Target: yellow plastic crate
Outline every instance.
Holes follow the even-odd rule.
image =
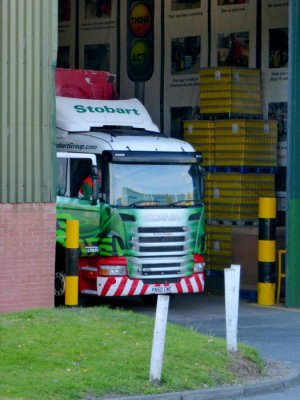
[[[207,68],[202,68],[200,71],[200,89],[202,83],[207,84],[211,83],[213,84],[217,82],[222,84],[227,83],[233,82],[237,84],[255,84],[260,85],[261,81],[261,74],[260,70],[256,69],[252,69],[235,67],[211,67]]]
[[[217,127],[214,131],[214,137],[219,140],[219,137],[223,138],[227,138],[233,141],[234,142],[237,140],[251,140],[258,141],[264,139],[268,141],[272,140],[275,144],[277,141],[277,137],[278,133],[277,129],[271,131],[267,133],[265,133],[261,130],[255,129],[256,128],[250,129],[251,128],[243,129],[244,128],[237,130],[239,131],[234,132],[228,129],[229,130],[223,129],[217,129]]]
[[[274,183],[270,182],[250,182],[246,185],[242,183],[244,182],[224,181],[226,182],[220,181],[207,181],[206,179],[206,186],[205,184],[206,189],[212,189],[216,187],[222,189],[231,189],[229,190],[236,189],[245,189],[243,188],[252,189],[271,189],[271,191],[274,187]]]
[[[268,144],[262,143],[258,144],[252,143],[215,143],[214,148],[216,152],[229,152],[230,155],[233,152],[251,153],[256,154],[265,153],[269,153],[277,157],[277,144],[270,143]]]
[[[210,99],[215,101],[221,98],[224,99],[242,99],[251,100],[262,101],[261,98],[261,94],[260,92],[252,91],[236,91],[238,90],[231,91],[217,90],[219,91],[207,90],[205,91],[200,91],[200,101],[201,105],[202,103],[205,99]]]
[[[260,81],[248,83],[241,83],[216,81],[214,80],[213,82],[205,83],[202,80],[200,88],[200,97],[203,95],[207,92],[213,92],[222,91],[226,92],[230,91],[245,92],[255,92],[260,94],[261,96],[261,86]]]
[[[216,267],[222,269],[229,266],[232,262],[232,226],[206,224],[207,242],[208,245],[207,252],[205,256],[206,266],[207,269],[212,269]]]
[[[237,84],[252,84],[261,85],[261,79],[260,75],[258,76],[253,76],[247,75],[244,73],[235,72],[227,73],[218,69],[213,73],[207,74],[203,74],[203,71],[200,71],[200,88],[202,83],[207,84],[219,82],[220,83],[229,83],[233,82]]]
[[[259,142],[261,138],[265,138],[269,144],[269,142],[275,143],[277,140],[278,129],[277,122],[265,120],[228,120],[204,121],[183,121],[183,129],[184,137],[187,139],[194,136],[207,136],[219,140],[219,137],[228,138],[225,140],[233,140],[233,141],[245,139],[246,140],[252,140],[255,142]]]
[[[208,247],[217,250],[228,250],[232,249],[232,236],[230,235],[228,235],[228,239],[225,239],[227,240],[221,238],[220,235],[215,236],[213,235],[207,235],[207,239]]]
[[[221,159],[223,158],[216,159],[214,158],[211,164],[208,165],[212,166],[213,165],[217,167],[222,167],[226,166],[235,167],[275,167],[277,166],[277,161],[271,160],[265,160],[249,159],[245,160],[241,159]]]
[[[185,140],[193,145],[196,149],[200,151],[207,151],[213,153],[214,149],[211,147],[207,147],[204,149],[202,145],[211,144],[211,146],[214,142],[214,123],[206,121],[184,121],[183,126],[184,127],[183,134]],[[210,157],[210,155],[207,156]]]
[[[254,205],[258,203],[258,198],[261,197],[273,197],[275,196],[275,192],[271,193],[262,194],[258,196],[249,196],[229,197],[222,197],[221,199],[217,197],[211,196],[210,195],[206,196],[204,201],[208,203],[215,204],[220,204],[218,203],[227,204],[233,204],[237,205],[242,204]]]
[[[214,121],[214,125],[215,135],[222,135],[220,136],[236,134],[237,135],[245,135],[249,136],[254,135],[262,135],[268,137],[273,136],[273,135],[277,137],[278,125],[276,121],[268,120],[238,120],[220,120]]]
[[[217,98],[209,99],[211,98],[207,99],[202,99],[200,103],[200,109],[202,109],[206,107],[242,107],[259,108],[263,105],[261,100],[257,100],[242,98]]]
[[[273,167],[277,166],[277,122],[269,120],[236,120],[222,120],[210,121],[190,120],[184,121],[184,139],[193,145],[195,149],[202,152],[204,159],[203,166],[236,166]],[[237,111],[233,106],[226,110],[222,107],[222,111]],[[259,111],[248,108],[247,111],[253,114]],[[238,110],[241,112],[246,110],[240,107]],[[217,107],[213,107],[215,112]]]
[[[192,120],[184,120],[183,123],[184,129],[188,129],[191,126],[190,130],[191,129],[210,129],[214,129],[214,121],[210,121]]]
[[[261,115],[262,113],[262,107],[258,107],[232,106],[201,106],[200,109],[202,114],[230,114],[230,113],[234,114],[255,115]]]
[[[212,233],[206,232],[207,236],[207,241],[208,243],[213,242],[218,242],[222,243],[222,246],[219,246],[220,248],[229,249],[232,247],[232,243],[231,245],[232,239],[232,233]],[[210,246],[212,246],[211,243]]]
[[[261,145],[262,144],[274,144],[277,148],[277,136],[265,135],[266,136],[258,135],[253,135],[249,136],[244,134],[243,135],[237,134],[233,135],[226,135],[228,136],[220,135],[215,135],[213,139],[215,143],[224,144],[240,143],[251,144]]]
[[[207,205],[206,210],[206,215],[208,219],[223,220],[254,220],[258,218],[258,206],[251,205],[253,208],[246,209],[246,204],[243,205],[239,204],[229,204],[226,211],[226,204],[216,204],[215,207]]]
[[[208,181],[228,181],[241,182],[246,184],[249,182],[267,182],[275,184],[275,175],[273,174],[253,174],[231,173],[216,172],[214,173],[208,173],[206,177],[207,182]]]
[[[222,75],[229,75],[238,73],[238,74],[246,76],[260,78],[261,74],[261,73],[260,69],[249,68],[241,67],[215,66],[217,67],[211,67],[201,68],[200,71],[200,76],[206,76],[215,75],[215,73],[220,71]]]
[[[232,250],[217,250],[213,248],[209,248],[208,246],[207,250],[207,254],[209,254],[211,256],[218,256],[231,257],[232,255]]]
[[[277,125],[277,121],[269,120],[244,119],[224,120],[225,119],[221,120],[214,121],[214,126],[217,127],[228,128],[232,128],[232,124],[236,124],[240,127],[249,128],[254,128],[265,129],[264,125],[268,124],[270,129],[276,129]]]
[[[257,160],[261,160],[265,159],[268,160],[272,160],[277,157],[276,156],[273,151],[260,151],[262,152],[254,151],[249,151],[235,150],[231,151],[227,148],[226,150],[218,150],[218,152],[215,152],[215,158],[217,159],[224,158],[222,159],[241,158],[247,160],[247,159],[252,160],[256,159]]]
[[[257,212],[249,213],[231,212],[232,213],[220,212],[212,211],[208,211],[206,215],[208,219],[218,220],[222,220],[222,221],[226,220],[231,221],[242,221],[240,220],[249,221],[253,221],[258,218],[258,214]]]
[[[238,197],[242,198],[247,197],[267,197],[271,196],[274,192],[275,188],[273,189],[263,189],[265,188],[250,189],[246,188],[236,189],[229,188],[227,189],[215,187],[216,188],[207,188],[205,198],[210,199],[212,198],[217,199],[221,199],[231,197]]]
[[[232,233],[232,227],[228,226],[215,225],[211,225],[207,224],[205,228],[206,228],[206,232],[210,233],[221,234],[225,234],[223,233],[230,234]]]
[[[218,234],[207,234],[207,240],[208,246],[212,246],[216,248],[215,243],[219,242],[222,244],[219,246],[220,248],[231,249],[232,247],[232,235]]]
[[[258,87],[262,86],[261,85],[261,77],[249,76],[242,74],[237,73],[231,74],[227,74],[223,73],[220,71],[216,71],[215,74],[208,75],[204,75],[200,73],[200,89],[203,84],[211,85],[209,84],[216,84],[217,82],[221,84],[228,83],[235,83],[238,85],[254,85]]]
[[[226,204],[220,203],[214,204],[206,203],[206,211],[218,212],[222,212],[229,213],[234,212],[246,214],[251,214],[256,213],[256,217],[257,217],[258,205],[258,200],[257,203],[251,204],[241,204],[243,203],[237,204]]]
[[[226,262],[231,262],[232,254],[232,250],[227,250],[229,251],[224,250],[220,250],[220,252],[210,248],[207,248],[206,257],[206,261],[211,262],[215,261],[216,262],[220,263],[221,261]]]

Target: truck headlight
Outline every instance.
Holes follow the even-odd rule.
[[[194,272],[197,273],[204,272],[205,264],[204,262],[197,262],[195,263],[194,264]]]
[[[127,275],[127,270],[126,265],[100,265],[100,275],[107,276],[122,276]]]

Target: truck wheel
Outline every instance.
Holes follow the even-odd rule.
[[[56,272],[55,275],[54,287],[55,295],[55,305],[57,306],[62,305],[64,304],[65,294],[65,285],[66,287],[65,278],[65,274],[62,272]]]
[[[58,243],[56,245],[55,274],[54,285],[54,294],[55,306],[65,305],[65,299],[66,275],[65,270],[66,272],[66,250],[63,246]]]
[[[66,287],[65,278],[65,274],[61,272],[56,272],[55,275],[55,296],[57,296],[59,297],[64,295],[65,293],[65,285]]]

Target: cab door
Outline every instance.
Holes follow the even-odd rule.
[[[62,247],[66,247],[66,220],[79,220],[79,244],[81,256],[99,255],[100,214],[100,209],[99,200],[87,200],[79,198],[79,191],[81,184],[85,178],[92,175],[97,167],[96,156],[93,154],[69,153],[57,153],[57,228],[56,233],[57,241]]]

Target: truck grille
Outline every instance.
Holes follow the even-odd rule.
[[[135,278],[159,281],[168,282],[172,279],[176,278],[180,278],[187,275],[187,273],[191,268],[193,260],[192,256],[187,256],[180,257],[153,257],[149,258],[131,257],[128,260],[131,265],[134,269],[134,278]]]
[[[191,244],[191,240],[190,229],[187,227],[138,227],[140,228],[135,228],[131,242],[132,249],[140,256],[156,256],[181,255],[188,254]]]
[[[184,246],[164,246],[166,247],[160,246],[153,246],[149,247],[141,246],[140,248],[139,246],[139,251],[142,252],[146,253],[153,252],[157,253],[160,252],[183,252],[184,250]]]
[[[181,277],[186,276],[192,267],[193,259],[191,250],[193,243],[189,227],[144,227],[134,228],[133,236],[131,242],[131,246],[137,256],[128,259],[133,268],[134,273],[134,277],[149,281],[162,282],[175,281]]]
[[[182,241],[182,237],[164,237],[164,236],[160,238],[160,242],[167,242],[169,243],[180,242]],[[139,239],[139,243],[157,243],[157,237],[140,237]]]
[[[152,233],[152,234],[156,233],[160,233],[165,234],[163,233],[168,233],[185,232],[187,228],[185,227],[139,227],[137,230],[139,234],[148,233]]]

